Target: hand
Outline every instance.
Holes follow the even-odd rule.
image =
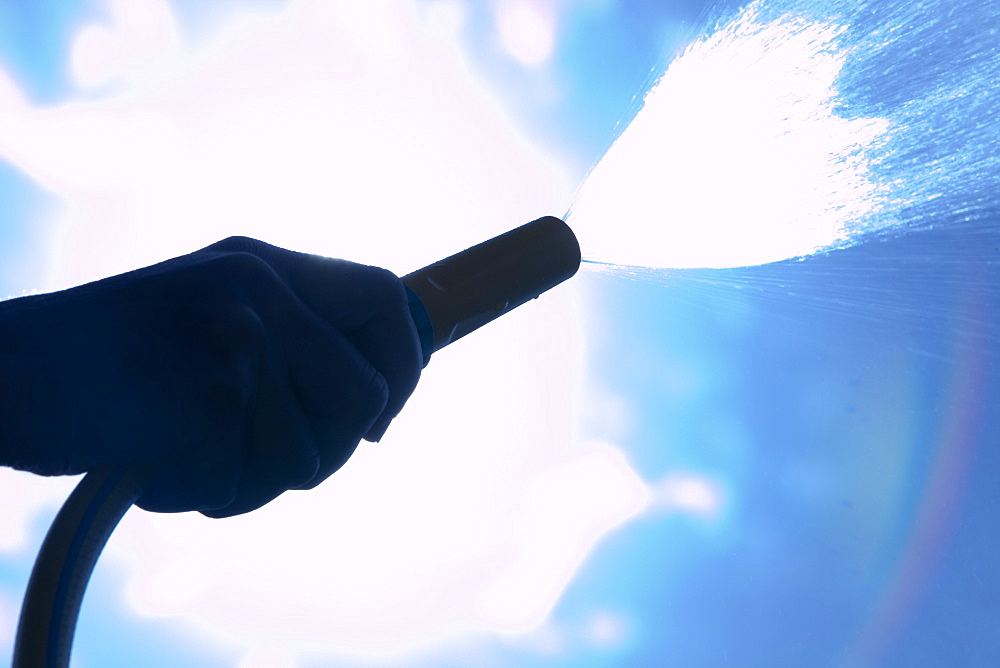
[[[235,237],[167,262],[64,291],[0,303],[0,399],[10,405],[0,409],[0,455],[6,447],[10,465],[45,475],[74,474],[112,463],[152,461],[155,472],[138,506],[162,512],[198,510],[211,517],[231,516],[258,508],[287,490],[313,488],[343,465],[362,439],[378,440],[411,393],[420,375],[421,353],[402,284],[394,274],[378,268],[288,251],[251,239]]]

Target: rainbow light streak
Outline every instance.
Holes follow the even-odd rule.
[[[989,305],[977,292],[969,292],[958,304],[956,310],[959,317],[977,325],[969,329],[956,329],[952,345],[954,353],[950,381],[940,396],[950,398],[935,440],[935,457],[909,537],[901,553],[893,575],[859,636],[846,652],[842,665],[846,668],[879,665],[880,659],[902,635],[908,623],[914,616],[941,559],[941,555],[960,516],[967,478],[976,447],[983,442],[984,416],[987,412],[987,366],[983,364],[981,351],[990,344],[991,334],[982,313]],[[981,283],[980,270],[968,271],[968,279],[972,284]]]

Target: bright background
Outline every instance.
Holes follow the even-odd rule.
[[[262,510],[230,521],[131,512],[111,541],[88,589],[73,654],[77,666],[630,665],[727,666],[923,666],[1000,664],[1000,580],[995,573],[998,367],[997,210],[815,257],[734,271],[647,273],[645,281],[591,271],[436,356],[408,407],[378,446],[364,446],[344,470],[313,492],[289,494]],[[566,212],[576,189],[668,58],[726,8],[705,3],[610,0],[384,1],[21,0],[0,3],[0,294],[18,295],[72,285],[180,254],[238,232],[288,247],[379,264],[402,273],[535,217]],[[44,529],[73,483],[0,470],[0,652],[9,654],[21,593]]]

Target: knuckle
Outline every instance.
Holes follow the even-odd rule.
[[[285,479],[282,484],[285,489],[292,489],[301,486],[314,478],[319,470],[320,466],[320,456],[318,450],[311,443],[307,451],[291,457],[285,462]]]
[[[228,301],[238,304],[247,304],[270,319],[277,318],[276,322],[285,317],[296,299],[283,274],[266,258],[250,252],[233,252],[219,256],[211,261],[214,281],[220,286]]]
[[[357,403],[353,412],[359,423],[368,424],[375,420],[383,411],[387,403],[389,392],[387,383],[382,374],[372,367],[369,371],[366,379],[358,385],[358,389],[355,395]]]
[[[264,348],[268,337],[267,327],[255,309],[247,304],[237,302],[220,307],[207,314],[203,329],[205,340],[221,352],[257,353]]]
[[[198,499],[197,510],[202,511],[218,511],[229,507],[237,497],[239,485],[238,477],[232,476],[222,476],[219,478],[204,486]]]
[[[234,235],[217,242],[209,246],[203,250],[214,252],[247,252],[256,254],[263,250],[270,248],[269,244],[252,238],[240,235]]]
[[[255,253],[245,250],[229,252],[214,258],[211,263],[213,267],[225,280],[234,282],[238,285],[247,284],[254,285],[262,281],[274,281],[278,278],[273,269],[266,259]]]
[[[374,288],[378,290],[386,304],[392,304],[397,302],[405,305],[407,297],[401,280],[397,275],[390,271],[381,267],[367,266],[368,278]]]

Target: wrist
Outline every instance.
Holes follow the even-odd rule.
[[[34,421],[39,408],[33,405],[32,397],[36,392],[38,356],[31,351],[32,336],[30,332],[29,321],[38,296],[18,298],[0,302],[0,464],[23,470],[37,471],[40,467],[37,461],[39,434],[35,434],[30,426]]]

